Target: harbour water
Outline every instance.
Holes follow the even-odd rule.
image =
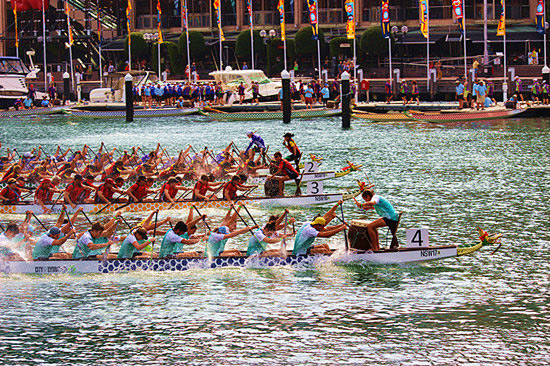
[[[325,158],[321,169],[337,169],[346,165],[346,159],[362,165],[377,193],[389,199],[399,211],[404,211],[399,238],[404,246],[404,228],[428,227],[432,244],[462,244],[477,240],[476,226],[503,234],[503,247],[492,256],[489,248],[470,256],[437,262],[403,266],[342,266],[326,265],[298,268],[263,268],[196,270],[179,273],[138,273],[107,275],[64,275],[48,276],[0,275],[0,364],[70,364],[309,365],[365,365],[548,364],[550,360],[549,292],[550,200],[549,186],[550,122],[546,120],[515,120],[445,125],[413,124],[370,124],[354,120],[352,130],[342,131],[339,118],[293,122],[288,127],[279,122],[211,122],[196,116],[140,121],[129,125],[121,121],[73,120],[63,116],[1,120],[0,140],[4,147],[17,147],[20,153],[40,144],[50,153],[57,146],[79,148],[86,143],[96,149],[102,140],[107,147],[123,149],[140,144],[147,152],[159,142],[172,154],[189,145],[221,149],[233,140],[243,148],[248,142],[246,131],[258,131],[270,146],[270,153],[282,149],[282,134],[291,131],[302,150]],[[324,183],[325,192],[356,188],[356,179],[366,180],[361,171]],[[300,223],[330,207],[292,208],[291,213]],[[362,214],[351,203],[345,203],[346,219],[375,217],[373,213]],[[261,222],[278,210],[253,207],[252,214]],[[243,236],[229,241],[228,247],[244,249],[249,238]],[[341,235],[326,241],[332,248],[343,248]],[[171,211],[160,216],[183,217],[187,212]],[[206,211],[217,222],[224,211]],[[141,216],[127,213],[129,220],[137,221]],[[2,223],[15,217],[0,217]]]

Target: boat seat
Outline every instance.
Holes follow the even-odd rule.
[[[269,249],[271,250],[267,250],[261,253],[260,257],[280,257],[283,255],[279,249]]]
[[[199,253],[195,251],[191,252],[187,252],[179,253],[176,255],[176,258],[199,258],[201,257]]]
[[[136,256],[132,259],[135,259],[148,260],[152,258],[156,259],[158,258],[158,254],[157,252],[153,252],[151,257],[151,253],[145,253],[141,255]]]
[[[398,230],[403,212],[399,212],[398,217],[397,224],[392,227],[388,227],[388,232],[391,232],[392,236],[391,242],[390,249],[395,249],[399,248],[399,245],[398,240],[396,235]],[[387,241],[387,237],[386,235],[386,239]]]
[[[310,254],[332,254],[332,252],[328,245],[326,244],[320,244],[312,247],[309,251]]]
[[[221,257],[236,257],[243,256],[243,255],[239,250],[233,249],[229,249],[231,250],[226,250],[221,253],[220,256]]]

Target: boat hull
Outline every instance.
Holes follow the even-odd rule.
[[[350,173],[351,169],[346,170],[336,171],[330,171],[310,173],[303,173],[302,183],[306,182],[315,181],[319,181],[337,178],[344,176]],[[253,184],[263,184],[267,181],[267,176],[259,176],[257,177],[253,177],[249,178]],[[284,182],[286,184],[295,184],[295,180],[289,180]]]
[[[526,110],[515,109],[517,110],[489,111],[469,112],[459,113],[461,112],[451,113],[432,114],[416,113],[409,111],[404,113],[415,120],[433,123],[441,123],[464,122],[482,121],[489,120],[510,118],[518,116]]]
[[[188,209],[194,205],[200,208],[223,208],[228,207],[228,201],[220,199],[209,201],[200,201],[184,200],[178,201],[174,204],[166,202],[120,203],[115,203],[110,205],[102,204],[83,204],[77,205],[75,209],[68,205],[68,212],[74,212],[78,207],[82,207],[85,213],[111,213],[119,209],[123,209],[128,212],[148,212],[156,209],[163,210],[171,209],[176,210]],[[357,192],[344,194],[340,193],[315,195],[308,195],[281,197],[277,198],[259,197],[252,197],[236,201],[237,204],[259,204],[263,206],[279,206],[283,207],[296,206],[309,206],[336,202],[342,199],[345,200],[357,196],[361,192]],[[43,213],[42,208],[36,204],[21,204],[19,205],[0,205],[0,214],[23,214],[29,210],[37,214]],[[55,205],[45,205],[52,210],[50,211],[54,214],[60,213],[62,209],[62,202]]]
[[[218,120],[245,121],[260,120],[283,119],[283,111],[278,111],[276,112],[258,112],[238,113],[240,112],[228,113],[202,112],[205,115],[213,119]],[[295,119],[304,118],[311,118],[337,116],[341,114],[341,109],[326,109],[318,110],[315,109],[311,110],[300,110],[292,111],[291,118]]]
[[[169,117],[187,115],[199,113],[197,108],[187,108],[183,109],[173,108],[159,108],[157,109],[144,109],[134,110],[134,118],[164,117]],[[84,111],[80,110],[70,109],[66,111],[71,115],[77,117],[100,118],[125,118],[125,111],[107,110],[109,111]]]
[[[457,246],[433,246],[414,249],[402,248],[396,251],[383,251],[368,253],[345,254],[337,251],[332,254],[322,254],[280,257],[218,257],[210,259],[206,258],[152,259],[116,259],[103,261],[99,260],[60,260],[38,261],[10,261],[0,262],[0,272],[9,273],[37,274],[88,273],[113,273],[141,271],[164,272],[168,271],[177,272],[192,269],[211,269],[229,267],[259,268],[268,267],[310,265],[329,263],[340,264],[399,264],[414,263],[444,259],[457,256]]]

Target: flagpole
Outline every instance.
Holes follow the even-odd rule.
[[[393,88],[393,82],[392,67],[392,63],[391,46],[391,36],[388,37],[389,55],[389,75],[390,83],[392,86]]]
[[[249,10],[250,31],[251,43],[251,65],[253,71],[255,69],[254,50],[254,46],[253,27],[252,6],[252,0],[248,0]]]
[[[318,36],[317,40],[318,62],[318,72],[319,82],[321,79],[321,64],[320,47],[320,41]]]
[[[353,84],[355,85],[354,92],[355,100],[356,104],[358,102],[358,98],[357,75],[356,54],[356,38],[354,33],[353,48],[354,48],[353,51],[354,52],[353,57],[353,69],[354,67],[353,74],[354,80]],[[355,18],[354,16],[354,20],[355,22]],[[355,5],[354,8],[355,10]]]
[[[543,20],[543,26],[544,34],[543,38],[544,46],[544,67],[547,67],[547,44],[546,25],[546,4],[544,1]]]
[[[42,1],[42,7],[43,27],[43,53],[44,73],[44,84],[45,90],[46,92],[48,88],[47,81],[47,67],[46,46],[46,23],[45,10],[44,1]]]
[[[285,39],[283,42],[284,59],[284,70],[287,70],[288,72],[287,65],[287,57],[286,40],[286,36]]]
[[[221,18],[222,14],[221,9],[222,4],[220,0],[219,6],[217,10],[218,12],[218,17],[219,25],[218,23],[219,33],[219,42],[220,62],[220,71],[223,71],[223,56],[222,51],[223,53],[222,46],[222,27]]]
[[[466,28],[466,19],[464,9],[465,6],[464,1],[466,0],[463,0],[461,6],[462,4],[462,12],[463,20],[462,18],[463,24],[463,37],[464,57],[464,79],[467,80],[467,49]]]
[[[66,2],[67,17],[67,21],[68,33],[67,33],[69,40],[69,59],[70,63],[71,81],[71,90],[75,91],[74,90],[74,72],[72,52],[72,46],[71,27],[69,10],[70,8],[69,7],[68,0],[65,0]]]
[[[103,85],[103,76],[102,57],[102,49],[101,28],[101,21],[100,19],[101,15],[101,11],[102,10],[98,9],[98,30],[99,50],[99,76],[100,86],[102,89]],[[99,6],[99,0],[98,2],[98,8]]]
[[[430,65],[429,67],[430,61],[430,49],[429,42],[430,38],[429,34],[430,30],[429,25],[429,21],[430,17],[429,12],[429,0],[426,0],[426,11],[427,17],[426,21],[427,29],[427,38],[426,36],[427,42],[427,89],[429,92],[430,88]]]
[[[189,36],[188,25],[187,4],[187,0],[182,0],[184,1],[185,11],[185,28],[186,36],[187,56],[187,63],[189,72],[188,73],[188,79],[190,83],[191,81],[191,70],[190,53],[189,46],[190,48]]]
[[[507,82],[507,58],[506,53],[507,55],[506,48],[506,32],[505,30],[503,37],[503,51],[504,55],[503,59],[504,73],[503,94],[503,99],[504,97],[503,103],[506,103],[508,96],[507,91],[508,87]],[[506,14],[504,6],[505,4],[505,0],[503,0],[504,16],[504,23],[506,18]]]

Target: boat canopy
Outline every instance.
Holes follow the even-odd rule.
[[[210,73],[209,75],[213,76],[216,82],[222,82],[222,84],[227,86],[236,87],[242,82],[250,87],[253,81],[259,84],[268,84],[273,82],[266,76],[262,70],[226,70],[224,71],[215,71]]]
[[[16,74],[27,75],[30,71],[25,65],[19,57],[14,57],[0,56],[0,74]]]

